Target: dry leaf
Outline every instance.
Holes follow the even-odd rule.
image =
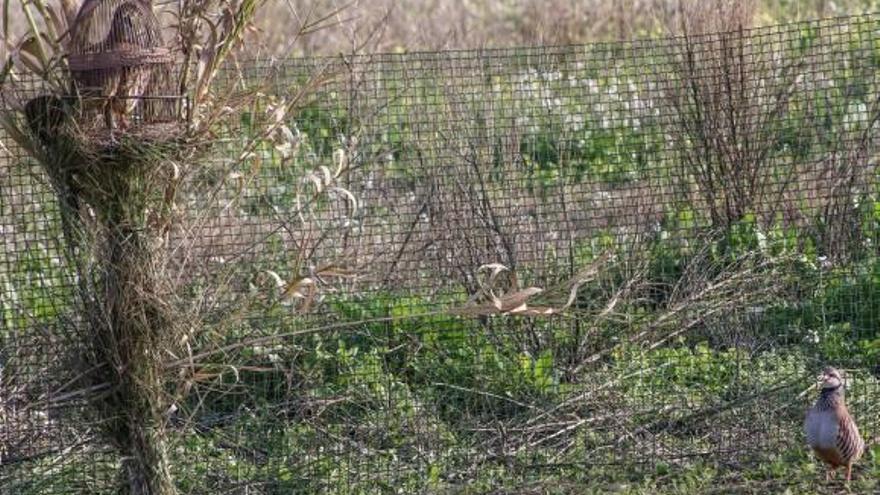
[[[287,284],[281,295],[281,300],[288,300],[297,298],[302,299],[306,298],[306,296],[301,289],[308,288],[314,285],[314,280],[308,277],[301,277],[291,281],[291,282]]]

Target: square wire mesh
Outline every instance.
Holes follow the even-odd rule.
[[[369,55],[250,64],[226,78],[230,92],[258,87],[274,102],[292,98],[318,73],[327,81],[305,95],[269,143],[250,148],[264,105],[231,115],[207,162],[197,165],[179,192],[179,224],[168,244],[183,288],[204,311],[202,350],[227,344],[229,365],[207,362],[169,422],[173,474],[182,493],[337,493],[478,491],[613,484],[620,471],[648,478],[708,465],[735,475],[779,456],[806,460],[801,425],[810,377],[827,362],[850,370],[849,405],[867,436],[880,432],[878,276],[877,119],[879,115],[880,16],[868,15],[685,38],[553,47]],[[2,135],[0,223],[4,242],[0,274],[0,482],[16,493],[111,493],[118,481],[119,457],[96,435],[83,392],[71,385],[65,325],[75,324],[71,272],[63,261],[57,203],[39,167]],[[314,283],[284,302],[262,298],[272,272],[284,283],[308,277]],[[509,307],[505,298],[530,287],[542,291]]]

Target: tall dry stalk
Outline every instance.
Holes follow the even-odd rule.
[[[677,36],[669,41],[668,54],[670,74],[662,74],[662,93],[672,110],[668,118],[678,160],[672,179],[682,197],[690,198],[692,203],[707,210],[713,226],[726,229],[750,214],[760,214],[772,218],[795,168],[773,153],[781,136],[777,129],[788,110],[795,83],[796,68],[800,62],[776,58],[751,39],[748,32],[755,10],[754,2],[716,1],[703,3],[682,1],[671,29]]]

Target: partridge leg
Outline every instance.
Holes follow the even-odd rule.
[[[851,476],[852,464],[848,464],[846,470],[846,481],[849,482],[851,481]]]

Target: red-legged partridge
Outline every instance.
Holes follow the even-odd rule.
[[[829,465],[831,469],[825,474],[828,480],[838,467],[846,466],[846,480],[850,481],[853,462],[857,461],[863,453],[865,445],[856,425],[845,404],[843,381],[839,372],[834,368],[826,367],[820,377],[822,381],[820,395],[814,406],[807,413],[805,423],[805,431],[808,444],[819,458]]]

